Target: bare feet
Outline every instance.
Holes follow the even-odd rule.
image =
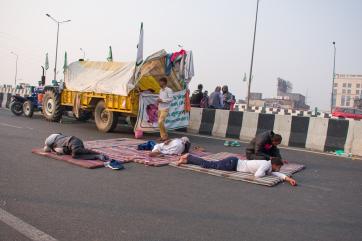
[[[187,159],[189,154],[188,153],[183,155],[182,155],[179,160],[179,161],[176,162],[176,165],[179,166],[182,164],[187,164]]]

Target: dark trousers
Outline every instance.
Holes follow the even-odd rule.
[[[196,156],[190,155],[188,155],[187,162],[189,164],[197,165],[208,169],[214,169],[228,171],[236,171],[238,160],[238,158],[236,157],[229,157],[222,160],[216,161],[208,161]]]

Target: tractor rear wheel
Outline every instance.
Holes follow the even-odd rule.
[[[61,118],[63,113],[63,109],[61,105],[60,96],[60,95],[56,90],[52,89],[49,89],[45,91],[43,98],[43,105],[42,112],[45,119],[52,122],[56,122],[60,121]]]
[[[95,113],[94,113],[96,125],[99,130],[103,132],[110,132],[116,128],[118,121],[118,113],[107,110],[106,109],[105,102],[102,100],[97,103],[97,104],[95,108]]]
[[[10,107],[9,105],[11,111],[14,115],[19,116],[23,114],[23,110],[22,105],[24,105],[20,102],[18,101],[14,101],[10,103]]]

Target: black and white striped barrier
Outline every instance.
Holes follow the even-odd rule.
[[[330,113],[317,112],[309,110],[308,111],[304,110],[285,109],[281,108],[267,107],[251,106],[250,111],[251,112],[253,112],[265,114],[274,114],[283,115],[300,116],[319,117],[327,118],[331,118],[332,117]],[[238,105],[238,110],[241,111],[246,111],[246,106],[244,105],[236,104],[237,107]]]
[[[24,89],[5,88],[3,88],[5,87],[1,88],[0,89],[0,108],[9,108],[10,103],[12,94],[13,95],[26,96],[28,96],[31,94],[31,90],[30,88]]]
[[[282,144],[286,146],[296,147],[319,151],[333,151],[341,149],[347,153],[362,156],[362,122],[360,121],[337,119],[329,118],[296,116],[287,115],[267,114],[252,112],[246,112],[210,109],[192,108],[188,132],[204,135],[239,139],[246,140],[250,140],[257,134],[267,130],[271,130],[282,135],[283,139]]]

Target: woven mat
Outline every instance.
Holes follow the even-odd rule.
[[[32,149],[32,153],[43,156],[48,157],[53,159],[62,161],[76,165],[82,167],[92,169],[97,168],[104,167],[104,165],[103,161],[93,160],[81,160],[72,158],[70,155],[58,155],[54,153],[52,153],[44,152],[42,148],[34,148],[36,149]]]
[[[255,178],[253,174],[240,172],[236,172],[226,171],[211,169],[206,169],[196,165],[187,164],[183,164],[177,167],[175,163],[170,163],[170,167],[171,166],[192,171],[204,173],[216,176],[224,177],[230,179],[247,182],[256,184],[261,185],[270,186],[274,186],[282,181],[279,178],[272,175],[267,176],[260,178]],[[281,169],[280,172],[285,174],[289,176],[304,169],[304,165],[290,163],[288,164],[284,164]],[[213,154],[202,157],[207,160],[214,161],[222,159],[228,157],[232,156],[236,156],[241,159],[243,159],[246,157],[242,155],[224,152]]]
[[[180,156],[172,155],[166,155],[159,157],[149,157],[150,151],[141,151],[137,150],[137,146],[142,143],[146,142],[145,140],[141,140],[125,138],[117,138],[119,139],[98,140],[92,141],[88,141],[84,142],[85,146],[90,149],[98,153],[106,155],[115,160],[122,162],[132,162],[158,167],[167,165],[178,160]],[[211,154],[206,152],[200,151],[194,151],[191,153],[195,155],[203,156]]]

